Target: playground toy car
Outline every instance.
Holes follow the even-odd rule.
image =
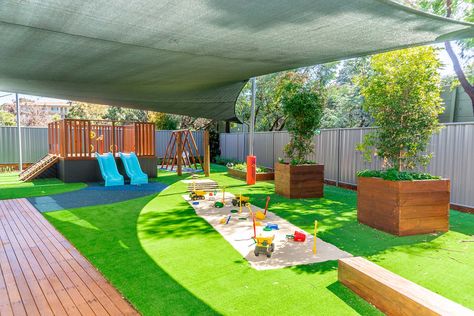
[[[260,253],[264,254],[269,258],[271,257],[275,247],[273,242],[274,238],[274,235],[270,236],[259,236],[255,237],[256,243],[256,245],[254,251],[255,256],[259,256]]]
[[[239,206],[240,202],[242,203],[242,206],[246,206],[250,204],[249,201],[250,201],[250,197],[242,196],[238,196],[234,198],[233,197],[232,202],[233,206]]]
[[[190,196],[191,200],[195,201],[196,200],[204,200],[205,198],[205,191],[201,190],[194,190],[196,191],[192,191],[189,196]]]

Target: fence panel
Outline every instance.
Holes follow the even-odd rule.
[[[48,153],[48,128],[26,127],[21,127],[22,153],[23,163],[29,163],[36,162]],[[16,127],[0,127],[0,164],[14,164],[19,162],[18,137],[18,131]]]
[[[155,138],[156,157],[163,158],[165,154],[168,143],[169,143],[172,131],[170,130],[159,130],[155,132],[156,137]],[[204,152],[203,141],[203,131],[193,131],[192,133],[196,143],[200,155],[203,156]]]
[[[425,170],[431,173],[451,179],[451,201],[456,204],[470,207],[474,207],[474,165],[471,160],[474,155],[474,123],[457,123],[453,124],[446,124],[440,133],[433,136],[428,148],[428,152],[433,152],[433,158],[430,164]],[[348,129],[333,129],[321,130],[320,134],[314,137],[315,154],[311,155],[308,159],[314,160],[325,165],[325,179],[355,185],[357,181],[356,176],[357,171],[365,169],[379,169],[383,166],[381,159],[374,157],[373,162],[368,162],[363,159],[362,154],[355,149],[356,145],[362,142],[364,135],[370,132],[371,128],[352,128]],[[279,157],[284,157],[283,147],[289,142],[289,134],[285,132],[257,132],[255,136],[255,151],[257,158],[257,164],[272,168]],[[242,145],[242,141],[248,142],[247,133],[229,133],[220,135],[222,156],[228,158],[244,161],[247,154],[246,146]],[[237,153],[236,146],[246,149]]]
[[[32,163],[36,162],[48,153],[48,129],[41,127],[21,127],[22,141],[22,157],[24,163]],[[19,159],[18,140],[18,132],[16,127],[0,127],[0,164],[13,164],[18,163]],[[163,157],[171,135],[171,131],[165,130],[155,131],[156,157]],[[203,155],[204,151],[203,144],[203,131],[193,131],[193,135],[195,139],[200,155]]]

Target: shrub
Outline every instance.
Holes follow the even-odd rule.
[[[432,157],[432,153],[425,153],[427,146],[432,134],[440,130],[438,116],[443,110],[441,97],[440,77],[438,70],[440,64],[433,47],[418,47],[381,54],[371,57],[371,75],[358,78],[357,82],[365,99],[363,107],[373,118],[377,129],[365,136],[363,143],[357,148],[364,153],[364,157],[370,161],[373,155],[377,155],[383,158],[386,165],[399,171],[406,169],[412,169],[419,165],[426,166]]]
[[[323,98],[321,93],[313,86],[309,86],[305,76],[297,73],[289,73],[285,79],[286,81],[282,86],[283,91],[282,96],[282,100],[283,112],[287,118],[286,123],[286,127],[290,135],[290,142],[285,146],[284,150],[289,159],[291,164],[295,165],[309,163],[305,158],[315,150],[312,141],[316,131],[320,124],[321,117],[323,112]]]
[[[381,170],[363,170],[358,172],[356,176],[363,177],[372,177],[381,178],[385,180],[397,181],[408,180],[425,180],[442,179],[438,176],[433,176],[428,173],[421,173],[402,171],[397,170],[392,168],[393,169]]]

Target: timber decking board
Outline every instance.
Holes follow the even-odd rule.
[[[16,199],[0,201],[0,315],[139,315],[88,261],[25,199]]]
[[[375,306],[384,313],[388,315],[415,315],[420,316],[443,315],[450,316],[459,315],[474,316],[474,311],[467,308],[387,270],[361,257],[353,257],[347,258],[339,259],[338,277],[339,281],[367,301]]]

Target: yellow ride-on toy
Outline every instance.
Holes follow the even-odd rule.
[[[246,206],[250,204],[249,201],[250,201],[250,197],[242,196],[238,196],[232,199],[232,205],[235,206],[240,206],[240,201],[242,204],[242,206]]]
[[[190,196],[191,200],[195,201],[196,200],[204,200],[205,198],[205,191],[201,190],[195,190],[191,192],[189,196]]]
[[[259,256],[260,253],[264,254],[269,258],[271,257],[273,252],[274,252],[275,247],[273,242],[274,238],[274,235],[270,236],[258,236],[255,238],[256,244],[254,251],[255,256]]]

